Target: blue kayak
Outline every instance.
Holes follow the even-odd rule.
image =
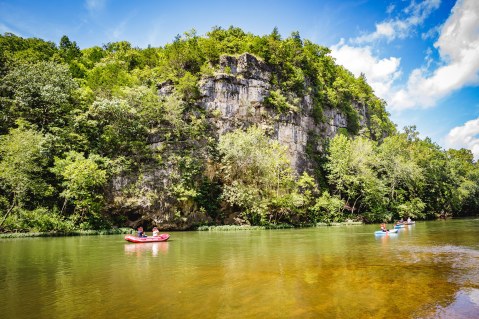
[[[398,229],[392,229],[390,230],[385,232],[380,230],[381,231],[375,231],[374,234],[377,235],[381,235],[396,234],[398,231]]]
[[[398,224],[394,226],[395,229],[404,228],[407,226],[413,225],[416,223],[413,221],[411,222],[405,222],[401,224]]]

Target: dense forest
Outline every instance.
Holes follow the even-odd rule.
[[[428,138],[421,140],[414,126],[398,131],[389,119],[385,102],[376,97],[364,76],[356,77],[335,62],[328,49],[301,38],[297,32],[283,39],[276,29],[269,35],[257,36],[233,27],[226,29],[216,27],[204,36],[198,36],[193,29],[163,47],[134,48],[127,42],[118,42],[82,49],[65,35],[58,44],[35,38],[22,38],[8,32],[0,37],[0,228],[5,231],[65,231],[141,225],[167,228],[174,224],[189,228],[204,224],[311,225],[349,220],[369,222],[390,221],[401,218],[430,219],[442,214],[461,216],[476,214],[479,210],[479,166],[469,150],[444,150]],[[219,60],[222,55],[238,56],[246,51],[271,67],[272,90],[263,105],[278,114],[301,112],[298,101],[307,94],[313,100],[312,114],[318,123],[324,121],[323,110],[326,106],[339,109],[348,117],[348,127],[329,140],[314,139],[308,153],[316,167],[299,173],[292,169],[285,147],[258,126],[252,125],[219,135],[211,124],[218,115],[199,106],[199,79],[219,72]],[[162,184],[146,189],[142,186],[151,167],[163,170]],[[368,126],[362,127],[353,103],[365,105],[368,111]],[[158,204],[143,211],[129,202],[129,198],[146,199]],[[168,96],[158,96],[158,84],[168,82],[174,87]],[[125,179],[129,180],[121,198],[114,192]]]

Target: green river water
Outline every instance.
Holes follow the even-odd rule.
[[[421,222],[403,229],[397,234],[380,237],[373,235],[378,225],[328,227],[286,230],[209,232],[172,232],[169,242],[140,244],[127,243],[121,235],[76,237],[0,239],[0,318],[479,318],[479,219],[458,219],[454,220]]]

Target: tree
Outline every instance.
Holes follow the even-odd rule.
[[[44,151],[44,145],[45,139],[42,134],[32,129],[27,128],[20,124],[18,128],[10,130],[9,134],[0,137],[0,181],[1,191],[8,196],[10,205],[3,217],[0,226],[4,223],[6,219],[15,207],[21,207],[27,204],[30,195],[40,197],[50,195],[53,191],[52,187],[45,182],[42,178],[42,174],[47,161]]]
[[[103,190],[107,180],[107,171],[101,167],[101,163],[106,161],[97,155],[92,154],[86,159],[83,154],[72,151],[67,153],[65,159],[55,158],[55,163],[52,171],[63,179],[62,185],[64,190],[60,194],[65,200],[62,209],[63,213],[68,201],[72,201],[75,206],[74,212],[78,214],[81,222],[89,219],[94,221],[98,218],[104,203]]]
[[[222,197],[224,201],[233,207],[239,208],[245,212],[245,217],[254,223],[262,223],[266,221],[267,208],[271,203],[272,199],[287,195],[291,192],[293,177],[289,161],[286,155],[286,149],[276,141],[270,140],[260,128],[253,126],[244,131],[238,130],[221,136],[218,146],[219,151],[222,156],[221,161],[222,168],[221,177],[223,184],[223,192]]]
[[[130,104],[128,100],[113,98],[115,99],[100,99],[94,102],[89,109],[87,114],[86,125],[93,126],[91,134],[96,141],[94,147],[98,153],[113,158],[120,155],[128,155],[136,157],[142,157],[148,150],[146,146],[147,138],[147,130],[137,109]]]
[[[341,134],[337,134],[330,142],[328,150],[327,161],[325,165],[326,170],[328,173],[328,179],[330,183],[334,188],[334,192],[342,198],[342,194],[347,192],[348,182],[350,176],[349,167],[351,160],[351,141],[345,136]]]
[[[17,36],[11,33],[6,33],[3,35],[0,34],[0,77],[7,73],[11,67],[17,64],[31,64],[43,61],[50,61],[58,51],[54,42],[47,41],[49,42],[36,38],[27,38],[25,39]]]
[[[3,98],[5,103],[9,108],[7,112],[8,120],[6,124],[11,127],[16,119],[22,118],[33,124],[37,124],[40,129],[48,131],[52,126],[63,127],[68,123],[70,112],[73,108],[75,102],[73,97],[73,93],[77,86],[70,73],[67,66],[50,62],[40,62],[35,64],[21,64],[17,65],[4,77],[0,83],[0,94]]]
[[[325,167],[328,173],[328,178],[329,182],[334,188],[334,194],[345,200],[348,209],[353,213],[359,212],[361,205],[363,210],[370,210],[374,208],[379,212],[385,209],[384,204],[385,186],[376,173],[377,164],[377,158],[376,149],[372,141],[359,137],[352,140],[341,134],[335,136],[330,142],[328,155]]]
[[[385,138],[383,142],[379,147],[378,152],[378,168],[380,176],[387,188],[388,198],[390,209],[396,213],[396,217],[399,217],[398,206],[410,201],[417,197],[424,181],[424,176],[423,171],[417,161],[411,144],[409,143],[405,134],[397,135]],[[425,208],[420,204],[415,204],[416,209]],[[422,213],[417,210],[416,214]]]
[[[62,57],[65,61],[65,62],[70,63],[72,60],[77,59],[81,57],[81,52],[75,41],[71,42],[69,38],[65,35],[61,38],[59,45],[59,52]]]
[[[447,162],[448,160],[446,154],[438,145],[434,143],[428,138],[410,143],[410,148],[413,152],[414,160],[420,168],[422,172],[423,178],[419,184],[417,197],[421,199],[425,205],[426,216],[431,218],[443,211],[449,211],[448,203],[450,203],[452,187],[456,187],[451,184],[453,176],[450,174]]]
[[[111,57],[95,64],[93,68],[87,72],[86,79],[86,84],[99,96],[109,98],[120,91],[121,87],[133,86],[137,83],[137,79],[128,71],[128,66],[126,62]]]

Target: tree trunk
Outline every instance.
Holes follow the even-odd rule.
[[[9,208],[4,216],[4,217],[0,223],[0,226],[2,226],[8,216],[11,212],[15,206],[16,198],[16,196],[14,196],[11,207]]]
[[[352,209],[352,212],[350,213],[354,214],[356,204],[360,197],[362,197],[362,195],[359,195],[354,202]]]
[[[66,197],[61,210],[61,215],[63,215],[67,202],[67,198]]]

